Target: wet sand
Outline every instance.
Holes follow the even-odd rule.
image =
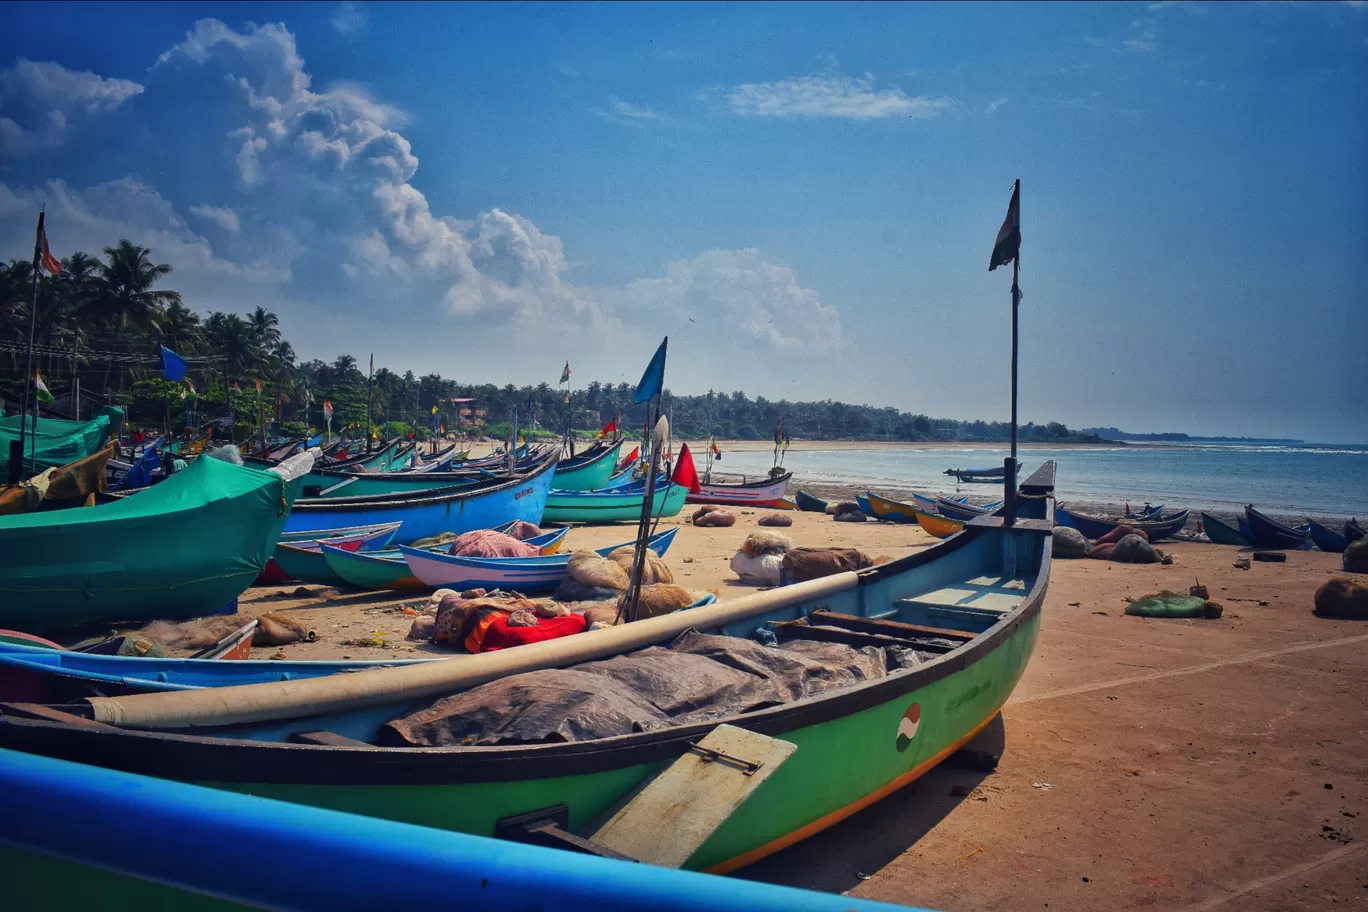
[[[1287,562],[1234,570],[1235,548],[1195,543],[1167,543],[1174,565],[1133,566],[1093,561],[1056,561],[1036,652],[1008,707],[979,738],[1003,753],[993,774],[943,765],[907,788],[811,839],[741,872],[741,876],[947,910],[1241,909],[1245,910],[1321,909],[1339,902],[1360,909],[1368,900],[1368,665],[1368,624],[1312,617],[1312,593],[1340,568],[1337,554],[1289,552]],[[317,630],[320,642],[257,650],[253,658],[405,657],[446,650],[404,641],[411,619],[402,608],[421,603],[421,595],[340,594],[326,598],[276,599],[271,588],[250,590],[241,603],[246,615],[281,608]],[[754,591],[736,582],[726,563],[764,511],[740,511],[732,529],[683,528],[666,558],[682,586],[713,589],[726,599]],[[878,523],[839,524],[824,515],[791,513],[796,523],[788,532],[799,544],[851,546],[894,558],[932,542],[919,528]],[[1125,596],[1187,586],[1199,578],[1226,608],[1220,620],[1151,620],[1124,616]],[[572,529],[566,547],[593,547],[631,539],[632,525]],[[341,644],[378,633],[390,648]]]

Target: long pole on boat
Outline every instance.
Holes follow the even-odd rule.
[[[368,381],[367,427],[366,432],[366,449],[368,452],[371,448],[373,394],[374,364],[374,357],[372,352],[370,355]]]
[[[1007,525],[1014,523],[1016,510],[1017,430],[1018,350],[1018,313],[1020,297],[1019,268],[1021,239],[1020,218],[1020,179],[1014,182],[1012,196],[1006,217],[998,233],[990,260],[989,272],[1009,261],[1013,263],[1013,277],[1011,289],[1011,394],[1010,455],[1004,464],[1004,518]]]
[[[651,519],[658,460],[668,432],[668,420],[660,418],[664,371],[668,342],[666,337],[648,365],[634,396],[636,403],[647,403],[647,433],[643,445],[643,463],[646,470],[642,506],[628,588],[619,603],[617,619],[636,620],[645,560],[651,532]]]

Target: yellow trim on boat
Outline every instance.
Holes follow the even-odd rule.
[[[962,522],[914,510],[917,521],[924,531],[937,538],[946,538],[963,530],[965,524]]]

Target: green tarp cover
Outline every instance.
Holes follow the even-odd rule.
[[[76,421],[46,418],[37,418],[35,434],[33,430],[32,418],[25,438],[24,460],[27,464],[32,451],[36,459],[36,473],[48,468],[62,466],[85,458],[103,448],[111,433],[111,416],[106,409],[90,421]],[[19,439],[21,431],[21,416],[0,417],[0,480],[8,477],[10,441]]]
[[[0,626],[38,633],[90,623],[192,617],[216,612],[241,594],[267,564],[301,482],[286,483],[276,474],[205,457],[158,484],[111,504],[0,518]]]

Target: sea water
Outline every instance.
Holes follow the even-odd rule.
[[[1327,517],[1368,516],[1368,446],[1133,445],[1109,447],[1024,448],[1018,453],[1026,474],[1049,458],[1058,461],[1056,498],[1115,503],[1164,503],[1169,508],[1191,508],[1224,514],[1241,513],[1247,503],[1272,513]],[[906,448],[833,448],[790,450],[784,456],[784,468],[794,472],[795,483],[809,482],[903,492],[979,494],[998,497],[999,484],[958,484],[944,469],[1001,467],[1009,450],[964,447]],[[771,451],[731,452],[713,470],[762,477],[773,463]]]

